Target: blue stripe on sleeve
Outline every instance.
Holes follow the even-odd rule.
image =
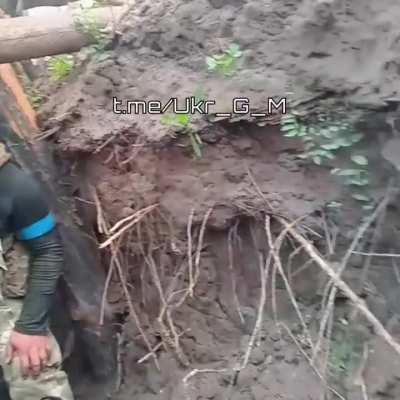
[[[50,213],[45,217],[31,225],[21,230],[17,233],[17,238],[20,240],[31,240],[37,238],[46,234],[52,231],[56,225],[55,220],[51,213]]]

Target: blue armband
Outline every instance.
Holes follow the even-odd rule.
[[[50,212],[46,217],[43,218],[29,226],[22,229],[16,235],[19,240],[23,241],[35,239],[46,234],[50,232],[55,228],[56,224],[53,216]]]

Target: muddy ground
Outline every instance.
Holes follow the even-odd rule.
[[[370,157],[373,197],[380,199],[391,176],[397,184],[397,172],[380,154],[387,141],[398,136],[399,65],[400,4],[395,0],[371,1],[210,0],[190,1],[138,2],[118,27],[121,35],[104,62],[89,62],[76,69],[66,83],[40,86],[49,96],[41,111],[43,129],[53,129],[49,143],[68,168],[62,172],[84,224],[96,230],[97,216],[88,184],[96,188],[104,214],[111,225],[148,205],[157,204],[157,208],[140,221],[121,241],[121,263],[133,303],[150,343],[157,348],[159,371],[150,357],[138,363],[148,352],[115,273],[107,296],[115,311],[121,337],[121,370],[118,391],[109,395],[115,400],[188,399],[275,399],[296,400],[336,398],[363,399],[362,375],[369,399],[399,398],[399,358],[363,318],[353,318],[349,328],[344,328],[351,312],[348,301],[339,298],[334,320],[333,371],[330,365],[327,380],[332,387],[328,390],[305,356],[310,352],[282,279],[277,278],[276,290],[268,285],[264,323],[245,369],[236,374],[257,319],[261,290],[260,271],[269,251],[264,215],[283,216],[291,220],[307,215],[300,229],[329,261],[337,261],[353,238],[362,216],[360,208],[324,167],[310,166],[299,159],[302,144],[282,136],[274,115],[264,120],[249,118],[213,121],[211,116],[194,121],[204,143],[201,159],[194,159],[189,144],[171,136],[171,130],[160,122],[160,115],[115,115],[112,111],[112,96],[122,99],[161,100],[194,95],[199,88],[216,101],[218,112],[230,111],[232,97],[249,97],[253,110],[265,110],[267,97],[287,97],[289,105],[312,98],[314,108],[333,100],[344,104],[348,113],[363,113],[366,142],[362,145]],[[400,333],[398,322],[399,302],[396,259],[351,256],[345,278],[395,337]],[[321,314],[321,275],[317,266],[309,263],[303,251],[290,258],[296,244],[287,242],[281,252],[284,269],[291,274],[290,284],[313,337],[317,336]],[[396,252],[399,227],[398,198],[393,196],[385,210],[387,215],[367,233],[362,249],[374,242],[374,252]],[[205,56],[219,52],[232,43],[238,43],[243,51],[237,73],[228,79],[207,73]],[[157,318],[163,307],[161,291],[171,303],[171,319],[180,343],[171,341],[171,324],[167,328]],[[102,398],[98,392],[72,375],[79,399]],[[190,268],[200,271],[192,295],[178,302],[190,284]],[[326,234],[335,228],[338,234],[335,248],[328,255]],[[366,288],[356,289],[362,269],[370,262]],[[324,206],[334,200],[344,202],[341,210],[330,214]],[[211,208],[202,242],[201,223]],[[273,217],[272,230],[275,235],[281,228]],[[277,317],[273,311],[274,292],[277,300]],[[104,265],[108,268],[109,257],[104,251]],[[277,322],[283,321],[292,334]],[[339,339],[344,329],[347,337]]]

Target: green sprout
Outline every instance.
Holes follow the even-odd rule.
[[[64,80],[69,76],[73,69],[74,65],[74,59],[72,55],[60,55],[49,58],[51,59],[48,62],[48,68],[51,74],[52,79],[56,81],[60,81]]]
[[[171,128],[176,132],[188,135],[194,154],[198,158],[202,158],[202,153],[201,149],[202,143],[200,136],[193,130],[192,123],[192,114],[166,114],[162,116],[161,121],[162,124]]]
[[[82,11],[80,15],[74,21],[76,30],[80,32],[87,36],[92,43],[89,47],[89,53],[93,55],[99,61],[105,57],[104,54],[109,41],[107,35],[102,27],[98,22],[93,13],[93,9],[99,7],[101,4],[101,2],[94,0],[81,0],[81,5]]]
[[[208,68],[209,72],[216,72],[225,76],[232,76],[237,69],[237,65],[238,59],[242,56],[242,52],[237,44],[231,44],[228,49],[221,54],[217,54],[210,57],[206,57],[206,61]]]
[[[37,89],[33,87],[28,87],[27,90],[29,100],[33,108],[36,110],[42,105],[44,98],[40,91]]]
[[[304,147],[304,153],[300,155],[300,158],[312,160],[315,165],[322,165],[336,159],[338,155],[343,153],[347,155],[346,168],[331,168],[331,174],[340,177],[344,185],[350,187],[352,194],[352,198],[362,203],[362,208],[367,211],[372,209],[371,199],[367,194],[366,189],[369,185],[369,179],[368,160],[364,155],[358,154],[353,154],[353,146],[363,139],[363,135],[355,132],[351,124],[345,120],[336,121],[328,116],[321,115],[312,123],[305,123],[299,120],[298,116],[293,113],[282,117],[281,125],[281,129],[285,137],[300,139],[303,143]]]

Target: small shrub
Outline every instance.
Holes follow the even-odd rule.
[[[101,26],[96,19],[92,11],[95,8],[101,5],[99,1],[91,0],[81,0],[81,6],[82,10],[81,14],[75,20],[75,28],[80,32],[86,35],[93,43],[92,45],[88,47],[89,54],[96,58],[100,60],[104,58],[104,53],[109,41],[106,34]]]
[[[309,123],[303,123],[294,113],[282,116],[281,129],[286,137],[299,139],[303,142],[304,148],[304,153],[300,155],[300,158],[311,160],[314,164],[319,165],[333,161],[340,154],[347,154],[347,159],[345,162],[345,167],[335,168],[331,168],[331,173],[336,176],[340,177],[342,183],[351,189],[353,198],[361,203],[364,210],[368,210],[372,209],[371,200],[367,192],[369,184],[369,179],[368,160],[364,155],[358,154],[353,154],[353,146],[360,142],[363,138],[362,134],[355,132],[351,123],[344,119],[338,121],[325,115],[318,116],[316,121]]]
[[[237,69],[237,65],[238,59],[242,56],[242,52],[237,44],[231,44],[225,52],[221,54],[217,54],[210,57],[206,57],[206,61],[208,68],[209,72],[216,72],[225,76],[232,76]]]
[[[27,90],[29,100],[33,108],[36,110],[40,107],[43,102],[44,99],[42,94],[41,94],[39,90],[33,87],[28,87]]]
[[[191,123],[192,121],[192,114],[164,114],[161,119],[161,123],[166,126],[172,128],[175,132],[188,135],[194,154],[198,158],[202,158],[202,149],[201,151],[202,142],[200,136],[194,131]]]
[[[336,326],[333,332],[328,363],[328,376],[331,383],[338,384],[346,389],[348,383],[353,383],[353,379],[359,368],[362,360],[364,349],[364,340],[360,338],[358,334],[351,327],[346,320],[346,323],[337,321]]]

